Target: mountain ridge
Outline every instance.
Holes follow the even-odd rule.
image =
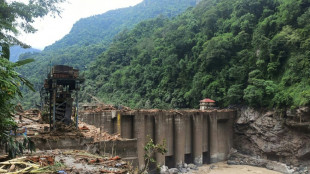
[[[242,0],[204,0],[194,8],[186,11],[172,20],[157,19],[140,23],[133,30],[123,33],[111,45],[96,61],[87,74],[86,86],[84,92],[99,96],[103,101],[122,104],[134,108],[159,108],[163,109],[176,108],[197,108],[200,100],[207,97],[216,101],[219,107],[230,107],[244,105],[259,108],[294,108],[310,104],[310,82],[309,78],[310,70],[310,25],[306,22],[310,17],[310,2],[306,0],[262,0],[258,1]]]
[[[94,60],[99,55],[106,50],[115,35],[119,32],[125,29],[130,30],[135,25],[141,21],[161,15],[171,17],[178,15],[189,7],[194,6],[197,2],[194,0],[148,0],[146,4],[143,2],[133,7],[125,8],[109,11],[103,14],[93,16],[88,18],[84,18],[75,23],[69,34],[62,39],[47,47],[40,53],[22,55],[20,59],[33,58],[37,61],[21,68],[19,71],[23,76],[28,77],[35,87],[38,91],[45,77],[47,67],[51,64],[62,64],[71,66],[78,68],[82,71],[87,69],[88,64]],[[39,94],[37,93],[34,94],[26,89],[23,89],[25,97],[24,103],[28,106],[38,100]],[[99,23],[98,25],[91,25],[92,21]],[[102,25],[109,29],[103,29]]]

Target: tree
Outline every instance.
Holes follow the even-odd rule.
[[[15,1],[10,1],[0,0],[0,73],[0,139],[0,143],[13,143],[12,139],[9,136],[8,131],[17,126],[12,117],[15,109],[15,105],[13,101],[17,95],[22,97],[20,86],[23,84],[32,90],[34,90],[31,83],[15,71],[15,68],[34,61],[33,59],[26,59],[13,63],[9,61],[10,52],[9,51],[10,46],[15,45],[19,45],[25,48],[30,46],[17,39],[17,35],[21,32],[29,33],[33,33],[37,30],[32,25],[34,19],[48,15],[50,11],[52,15],[59,15],[60,11],[57,4],[66,0],[29,0],[28,4]],[[16,149],[12,150],[16,152]]]
[[[63,2],[66,0],[29,0],[27,4],[21,2],[15,1],[0,0],[0,45],[2,48],[1,55],[6,58],[9,57],[9,47],[13,45],[19,45],[26,48],[30,46],[21,41],[16,37],[21,31],[27,33],[33,33],[37,31],[33,26],[34,19],[48,15],[49,13],[54,16],[60,14],[61,10],[57,5],[61,2]]]

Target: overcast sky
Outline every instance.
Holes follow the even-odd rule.
[[[31,34],[25,35],[21,34],[19,37],[21,40],[30,45],[34,48],[41,49],[41,50],[45,47],[52,44],[56,41],[59,40],[67,34],[69,33],[74,23],[80,19],[98,14],[101,14],[107,11],[114,9],[126,7],[133,6],[143,1],[141,0],[67,0],[67,2],[61,5],[63,10],[61,17],[54,18],[48,16],[42,19],[38,19],[33,25],[39,30],[35,34]]]

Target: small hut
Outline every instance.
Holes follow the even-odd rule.
[[[208,98],[201,100],[200,101],[200,110],[202,110],[213,109],[215,106],[215,101]]]

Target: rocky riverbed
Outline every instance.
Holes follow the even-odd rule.
[[[208,164],[210,165],[205,165],[198,167],[192,164],[185,164],[184,168],[178,169],[174,168],[170,169],[163,167],[162,166],[160,174],[178,174],[182,173],[193,174],[280,174],[280,172],[272,171],[274,170],[269,170],[265,168],[246,165],[230,165],[229,166],[227,162],[218,162],[220,163]]]

